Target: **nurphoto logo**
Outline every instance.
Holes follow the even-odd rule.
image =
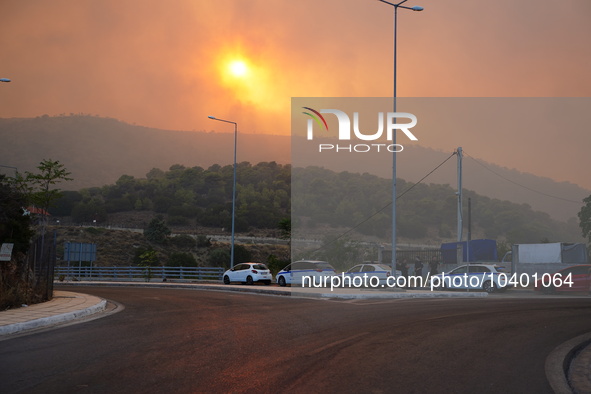
[[[389,112],[385,114],[382,111],[377,114],[378,122],[377,131],[370,133],[365,133],[360,130],[359,123],[359,112],[353,112],[353,127],[351,127],[351,119],[344,111],[333,109],[322,109],[318,111],[309,107],[302,107],[307,111],[301,112],[310,117],[307,121],[307,140],[314,140],[314,122],[319,127],[324,136],[328,136],[329,128],[328,123],[322,114],[332,114],[336,116],[338,123],[338,137],[339,141],[351,141],[353,133],[354,138],[363,141],[376,141],[382,138],[385,130],[386,136],[386,140],[393,141],[396,130],[400,130],[412,141],[416,141],[419,139],[409,130],[417,124],[417,117],[411,113],[401,112]],[[327,151],[364,153],[374,151],[400,152],[404,149],[402,145],[393,143],[389,144],[384,143],[340,144],[329,144],[323,143],[319,145],[319,152]],[[398,123],[399,120],[410,120],[410,122],[404,123]]]

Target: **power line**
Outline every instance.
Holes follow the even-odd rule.
[[[481,166],[492,173],[505,180],[515,185],[523,188],[532,192],[548,197],[553,198],[564,201],[579,204],[583,202],[568,199],[561,197],[548,194],[534,189],[521,184],[510,179],[496,172],[476,159],[472,157],[464,151],[464,154]]]
[[[384,210],[392,205],[392,202],[390,202],[384,206],[374,213],[351,228],[334,239],[309,253],[313,254],[325,248],[356,229],[373,218]],[[443,165],[457,153],[454,151],[451,155],[420,179],[420,180],[409,187],[397,196],[396,197],[396,201],[410,191]]]

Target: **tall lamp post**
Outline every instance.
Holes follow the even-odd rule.
[[[236,173],[237,165],[236,161],[237,143],[237,123],[235,122],[217,118],[213,116],[208,116],[209,119],[220,121],[222,122],[234,124],[234,147],[233,170],[233,182],[232,205],[231,233],[231,257],[230,268],[234,268],[234,261],[235,227],[235,216],[236,194]]]
[[[401,5],[409,0],[404,0],[398,3],[393,3],[383,0],[377,0],[394,7],[394,26],[393,30],[394,34],[393,55],[393,112],[396,113],[397,108],[396,104],[397,92],[397,18],[398,8],[407,9],[413,11],[423,11],[423,7],[417,6],[409,7]],[[391,264],[393,276],[396,276],[396,245],[397,241],[396,234],[396,177],[397,173],[396,156],[396,151],[393,152],[392,177],[392,256]],[[396,132],[394,132],[392,136],[393,139],[392,144],[396,144]]]

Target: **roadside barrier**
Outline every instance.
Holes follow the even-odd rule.
[[[148,281],[155,278],[166,279],[197,280],[221,280],[224,270],[222,267],[164,267],[160,266],[154,267],[130,266],[126,267],[109,267],[75,266],[65,267],[55,267],[55,279],[62,281],[65,280],[123,280],[144,280]]]

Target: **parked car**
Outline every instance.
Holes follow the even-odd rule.
[[[591,264],[584,265],[576,265],[562,269],[553,274],[547,274],[537,275],[538,278],[535,284],[535,290],[550,294],[557,292],[587,292],[591,291]]]
[[[232,282],[242,282],[251,285],[257,282],[262,282],[266,285],[270,284],[272,280],[272,275],[266,264],[251,262],[241,263],[234,266],[233,268],[226,271],[223,276],[223,284],[229,284]]]
[[[281,286],[285,286],[289,284],[302,284],[302,277],[306,276],[315,277],[330,276],[335,275],[335,269],[327,261],[320,261],[305,260],[301,261],[297,261],[290,264],[277,273],[276,278],[276,282]]]
[[[379,284],[384,286],[387,282],[387,278],[392,275],[391,266],[384,264],[372,263],[364,262],[363,264],[359,264],[354,266],[345,272],[343,276],[353,278],[358,276],[362,278],[365,274],[369,277],[375,276],[379,278]],[[396,275],[400,276],[402,271],[396,270]]]
[[[447,289],[481,289],[489,293],[505,290],[513,286],[509,283],[509,275],[506,274],[503,267],[497,265],[487,264],[470,264],[460,266],[448,272],[435,275],[431,278],[431,284],[432,288]]]

